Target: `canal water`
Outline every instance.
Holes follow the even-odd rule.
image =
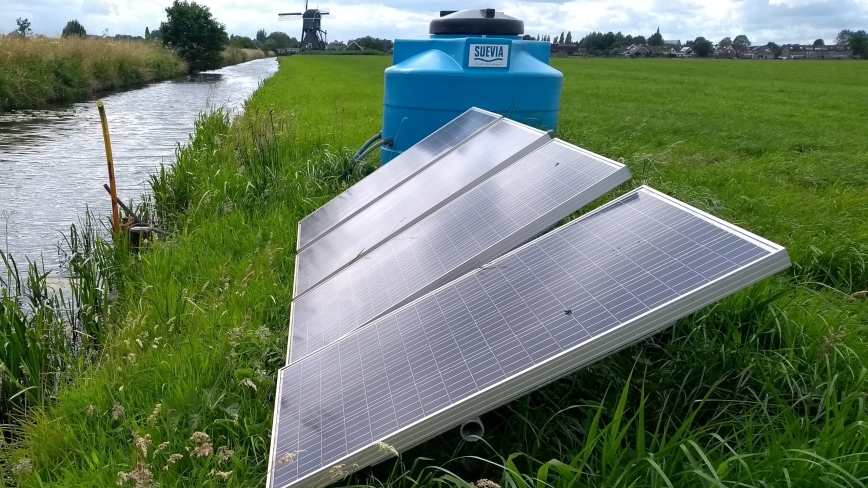
[[[37,110],[0,113],[0,249],[11,253],[21,266],[25,257],[35,260],[43,260],[48,270],[58,270],[57,245],[71,224],[77,222],[87,207],[101,217],[111,215],[110,199],[102,185],[108,181],[101,127],[95,100],[47,110]],[[187,141],[197,117],[201,112],[220,107],[239,112],[244,102],[260,84],[277,70],[277,60],[270,58],[246,63],[101,97],[106,109],[112,143],[119,198],[126,203],[149,191],[148,176],[158,170],[161,164],[170,165],[174,160],[175,147]],[[5,272],[0,261],[0,274]]]

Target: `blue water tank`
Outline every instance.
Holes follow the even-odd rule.
[[[556,130],[559,111],[563,74],[549,66],[550,46],[548,42],[522,40],[524,22],[491,9],[441,12],[441,17],[431,21],[428,39],[397,39],[394,44],[393,65],[385,70],[383,137],[393,139],[392,147],[384,146],[381,151],[381,163],[386,163],[469,108],[475,106],[543,130]]]

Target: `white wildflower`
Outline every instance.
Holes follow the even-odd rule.
[[[190,440],[199,445],[189,454],[194,458],[207,457],[213,454],[213,445],[211,444],[209,436],[203,432],[196,432],[191,436]]]
[[[397,450],[392,446],[384,442],[379,441],[376,445],[378,449],[381,453],[390,454],[397,457],[399,454]]]
[[[124,407],[118,403],[114,403],[114,404],[112,408],[112,412],[111,412],[113,420],[117,420],[124,416],[125,411]]]
[[[488,479],[479,479],[474,483],[477,488],[502,488],[498,484]]]
[[[246,379],[241,380],[239,384],[242,386],[249,388],[255,391],[259,391],[255,383],[249,378],[244,378]]]
[[[292,464],[296,460],[298,452],[296,451],[292,451],[284,454],[278,461],[278,465]]]
[[[227,461],[234,455],[234,451],[228,448],[228,446],[222,446],[218,449],[217,456],[218,460],[221,462]]]
[[[156,420],[160,414],[162,405],[158,403],[150,416],[148,417],[147,421],[149,424],[153,424]]]
[[[28,474],[32,473],[33,469],[32,461],[28,457],[24,457],[19,460],[17,464],[12,467],[12,473],[16,475]]]
[[[343,470],[344,464],[339,464],[331,467],[329,471],[330,479],[333,480],[337,480],[342,478],[346,476],[346,474]]]

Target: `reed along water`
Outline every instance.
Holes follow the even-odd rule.
[[[149,192],[148,176],[157,171],[161,164],[172,165],[177,144],[184,144],[191,133],[197,116],[204,111],[221,107],[237,112],[241,110],[244,102],[260,84],[277,70],[276,59],[268,58],[121,92],[112,93],[93,100],[50,109],[0,112],[0,249],[12,253],[22,269],[26,258],[44,261],[47,270],[58,270],[57,245],[72,223],[76,223],[87,207],[101,219],[111,215],[110,197],[102,185],[108,182],[105,152],[96,100],[102,100],[105,104],[111,137],[119,199],[127,202]]]

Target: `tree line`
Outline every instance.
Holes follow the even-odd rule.
[[[632,45],[664,46],[664,39],[658,27],[656,32],[647,37],[640,35],[635,36],[628,34],[609,32],[605,33],[595,31],[590,33],[578,41],[574,42],[570,31],[553,36],[541,35],[534,36],[526,35],[522,39],[545,41],[560,44],[574,44],[592,55],[601,56],[622,54],[626,48]],[[689,47],[698,57],[708,57],[713,55],[716,49],[732,47],[737,51],[743,51],[751,47],[751,43],[747,35],[741,34],[733,38],[725,37],[716,44],[702,36],[685,42],[685,46]],[[835,45],[849,45],[854,55],[868,60],[868,33],[864,30],[843,30],[836,36]],[[774,42],[770,42],[766,44],[776,57],[781,56],[782,46]],[[816,39],[813,43],[814,47],[824,46],[826,42],[822,39]]]

